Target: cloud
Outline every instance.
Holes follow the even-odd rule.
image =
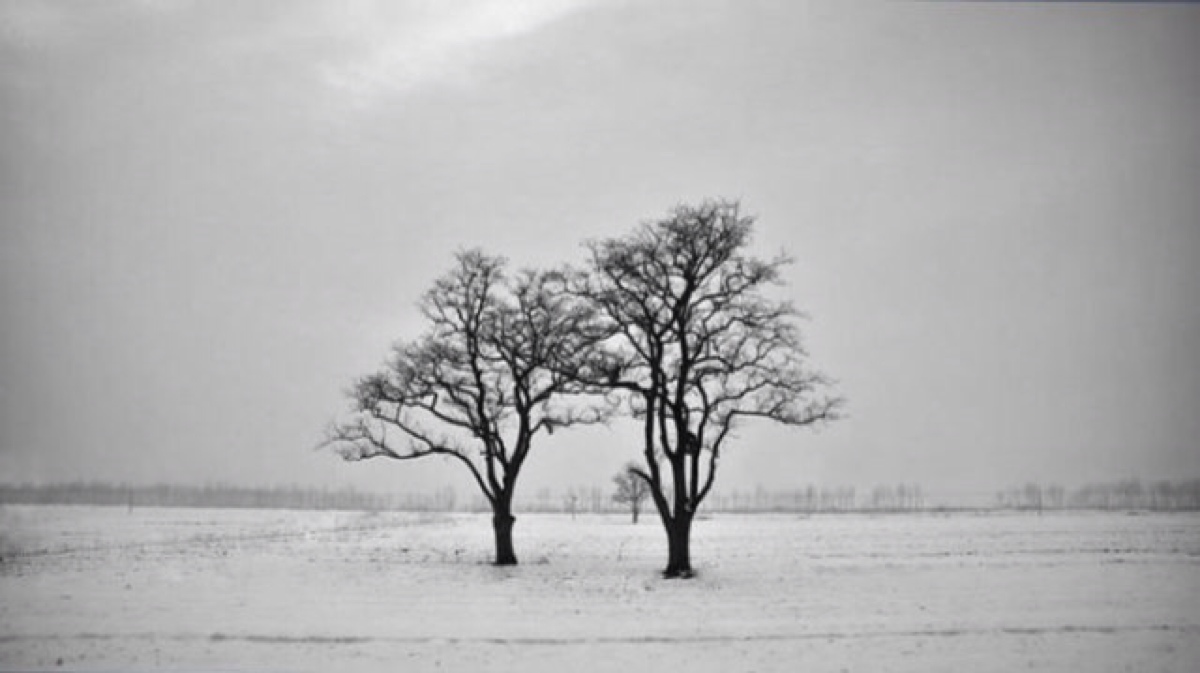
[[[324,26],[345,46],[338,55],[319,63],[319,75],[326,84],[350,96],[359,104],[367,104],[381,96],[406,92],[425,84],[469,81],[470,72],[486,55],[489,49],[504,41],[530,34],[593,4],[594,0],[471,0],[397,4],[363,0],[333,7],[323,19]]]
[[[193,3],[189,0],[128,0],[110,3],[0,2],[0,46],[39,51],[90,43],[117,49],[130,35],[162,52],[199,54],[214,63],[249,65],[259,63],[292,64],[344,103],[363,109],[386,97],[405,94],[431,84],[467,84],[500,44],[535,32],[600,2],[596,0],[345,0],[341,2],[294,2],[281,5]]]

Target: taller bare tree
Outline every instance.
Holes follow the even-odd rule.
[[[576,291],[591,301],[612,335],[583,372],[612,389],[625,391],[634,417],[641,421],[644,463],[633,472],[647,483],[668,537],[667,577],[691,577],[690,532],[698,508],[712,489],[721,451],[742,421],[758,418],[798,427],[835,418],[842,400],[824,395],[827,379],[808,368],[797,322],[800,313],[788,302],[769,299],[762,291],[780,281],[780,269],[791,261],[784,256],[765,261],[746,255],[754,218],[742,215],[736,202],[712,201],[696,206],[680,206],[662,220],[642,225],[628,236],[591,242],[589,272],[580,275]]]
[[[427,332],[415,341],[398,343],[382,371],[359,379],[350,393],[354,403],[352,416],[331,426],[325,441],[349,461],[377,458],[408,460],[439,455],[464,465],[493,509],[496,565],[517,564],[512,538],[514,518],[512,504],[518,477],[538,433],[605,420],[604,407],[569,403],[564,397],[583,392],[579,377],[571,375],[588,349],[592,309],[562,291],[561,274],[524,271],[509,279],[504,272],[505,260],[474,250],[457,254],[454,269],[436,281],[423,297],[421,309],[430,324]]]

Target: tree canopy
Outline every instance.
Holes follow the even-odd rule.
[[[712,489],[722,449],[744,420],[762,419],[797,427],[836,419],[842,400],[824,393],[830,381],[809,366],[798,324],[801,315],[791,302],[769,298],[766,290],[781,281],[781,269],[792,261],[784,255],[766,261],[747,254],[755,219],[742,214],[736,201],[708,201],[696,206],[680,205],[665,218],[642,225],[627,236],[590,242],[590,267],[575,276],[575,291],[593,305],[609,335],[588,370],[596,382],[627,393],[628,408],[641,423],[644,462],[634,472],[647,482],[671,542],[668,576],[691,575],[688,537],[694,513]]]
[[[537,434],[572,425],[603,422],[607,417],[607,406],[563,399],[587,390],[574,373],[590,350],[592,308],[562,291],[563,275],[552,272],[523,271],[510,278],[504,273],[505,259],[470,250],[457,254],[455,268],[437,280],[422,298],[421,309],[430,326],[416,341],[398,342],[382,370],[359,379],[350,392],[354,405],[351,417],[331,427],[326,441],[347,460],[384,458],[408,460],[437,455],[462,463],[494,510],[497,536],[497,563],[516,563],[510,540],[503,539],[512,526],[511,503],[517,480]]]

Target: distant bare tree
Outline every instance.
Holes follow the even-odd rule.
[[[571,488],[564,497],[564,509],[570,514],[572,519],[575,520],[578,511],[579,497],[575,489]]]
[[[1044,493],[1043,487],[1037,483],[1031,482],[1024,485],[1022,493],[1025,508],[1036,511],[1040,515],[1043,510]]]
[[[631,512],[633,525],[638,523],[640,511],[643,503],[650,496],[650,491],[646,481],[637,475],[637,464],[629,463],[612,478],[617,488],[611,499],[615,502],[629,506]]]
[[[591,242],[589,273],[582,274],[576,291],[594,305],[612,334],[586,374],[603,374],[592,381],[626,393],[632,415],[641,422],[644,463],[633,472],[648,484],[668,537],[667,577],[691,577],[690,534],[696,512],[712,488],[722,447],[742,421],[759,418],[797,427],[835,418],[841,400],[820,394],[827,380],[808,368],[797,325],[798,312],[789,302],[769,300],[762,290],[780,281],[787,257],[764,261],[746,255],[754,219],[741,214],[737,202],[712,201],[696,206],[679,206],[663,220],[645,224],[626,237]]]
[[[1051,484],[1045,488],[1045,502],[1047,507],[1060,510],[1063,506],[1065,495],[1065,490],[1060,484]]]
[[[354,405],[352,417],[331,426],[325,442],[351,462],[379,457],[403,461],[438,455],[462,464],[470,473],[493,512],[496,565],[517,564],[512,540],[514,491],[536,434],[574,425],[605,421],[603,407],[571,404],[562,398],[584,391],[576,376],[571,375],[587,350],[592,310],[562,291],[560,274],[525,271],[510,279],[504,273],[505,260],[473,250],[457,254],[455,266],[425,293],[420,307],[430,325],[428,331],[415,341],[397,344],[383,371],[360,379],[350,392]]]

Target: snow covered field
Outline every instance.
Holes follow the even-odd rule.
[[[446,670],[605,671],[895,670],[1200,671],[1200,516],[1123,514],[819,516],[718,514],[697,522],[692,556],[700,576],[693,581],[663,581],[657,574],[666,557],[663,533],[652,517],[634,527],[623,517],[519,515],[515,536],[521,567],[492,568],[489,516],[476,515],[5,506],[0,512],[0,669]]]

